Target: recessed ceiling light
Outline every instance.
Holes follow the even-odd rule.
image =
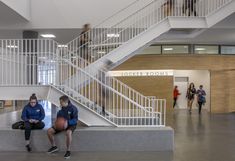
[[[199,51],[204,51],[206,49],[204,48],[197,48],[194,50]]]
[[[40,35],[44,38],[55,38],[55,35],[51,34],[42,34]]]
[[[38,57],[38,59],[47,59],[47,57]]]
[[[57,46],[60,48],[67,48],[68,46],[69,45],[65,45],[61,44]]]
[[[174,49],[172,48],[165,48],[162,50],[167,51],[172,51]]]
[[[5,47],[10,48],[18,48],[18,46],[14,45],[8,45]]]
[[[113,33],[111,34],[107,34],[107,37],[111,38],[115,37],[114,38],[120,37],[120,34],[117,34]]]

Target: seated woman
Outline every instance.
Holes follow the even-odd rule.
[[[29,102],[24,108],[22,112],[22,116],[21,117],[24,122],[25,126],[25,132],[26,148],[28,152],[31,152],[30,142],[30,138],[31,130],[34,129],[43,129],[45,125],[42,121],[45,117],[45,112],[42,106],[43,105],[38,104],[36,95],[34,94],[31,95],[33,96],[30,96]]]

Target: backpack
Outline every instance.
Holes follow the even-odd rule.
[[[25,129],[24,122],[25,121],[19,121],[13,124],[12,125],[12,129]]]

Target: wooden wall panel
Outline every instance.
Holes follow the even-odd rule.
[[[211,109],[213,113],[221,113],[234,112],[235,110],[235,71],[211,71],[211,99],[212,97],[211,106],[212,107]]]
[[[170,69],[189,70],[216,70],[231,69],[235,69],[235,56],[223,55],[180,55],[175,55],[142,55],[133,57],[114,69],[115,70],[124,70],[145,69]]]
[[[161,99],[164,98],[167,100],[167,112],[169,112],[173,110],[172,106],[173,102],[172,100],[173,98],[173,77],[118,77],[116,78],[128,85],[134,89],[138,91],[146,96],[156,96],[156,97]]]
[[[128,60],[113,70],[157,70],[164,69],[187,70],[209,70],[211,74],[211,112],[216,113],[220,113],[235,112],[235,56],[231,55],[159,55],[140,55],[132,58]],[[167,98],[168,104],[172,104],[172,90],[173,80],[171,80],[171,84],[162,77],[155,78],[154,81],[146,77],[141,78],[129,77],[124,78],[120,77],[118,78],[135,89],[146,95],[161,95],[166,98]],[[157,92],[153,94],[153,89]]]

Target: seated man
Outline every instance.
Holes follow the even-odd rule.
[[[60,104],[62,108],[61,109],[57,114],[57,119],[62,117],[63,118],[67,121],[66,122],[64,126],[64,129],[57,129],[55,125],[51,128],[49,128],[47,133],[48,135],[49,140],[52,146],[48,151],[48,153],[53,153],[59,150],[55,144],[54,135],[64,131],[66,132],[66,144],[67,150],[64,156],[66,159],[70,158],[70,154],[72,138],[72,134],[75,130],[77,125],[78,117],[78,112],[77,108],[73,105],[71,103],[68,97],[64,95],[60,97]]]

